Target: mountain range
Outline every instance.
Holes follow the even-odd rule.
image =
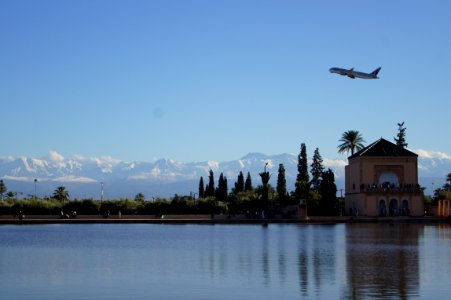
[[[283,164],[286,170],[287,190],[293,190],[297,171],[297,155],[288,154],[270,155],[259,153],[250,153],[239,159],[225,162],[211,161],[183,163],[168,159],[161,159],[150,162],[128,162],[113,158],[109,156],[89,158],[77,155],[71,158],[66,158],[55,151],[49,151],[49,156],[45,158],[15,157],[0,157],[0,177],[6,184],[8,191],[16,192],[21,198],[31,196],[36,193],[38,197],[50,197],[57,186],[65,186],[71,197],[80,199],[87,198],[99,199],[101,194],[101,186],[103,186],[104,198],[134,198],[136,194],[143,193],[148,200],[157,197],[170,197],[176,195],[194,195],[198,194],[199,179],[203,175],[204,183],[208,182],[209,169],[213,170],[216,182],[221,172],[227,177],[229,191],[233,187],[240,170],[245,176],[249,171],[254,187],[261,183],[259,175],[266,165],[267,170],[272,174],[270,184],[276,186],[277,176],[279,164]],[[445,183],[446,175],[451,172],[451,156],[445,153],[422,150],[415,150],[419,157],[419,180],[421,185],[426,188],[427,194]],[[344,168],[347,163],[347,159],[331,159],[323,158],[323,167],[333,169],[338,190],[344,189]]]

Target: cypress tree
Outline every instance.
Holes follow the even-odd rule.
[[[327,171],[323,172],[322,176],[322,180],[320,185],[320,189],[321,199],[320,204],[321,214],[326,215],[337,215],[337,199],[336,195],[337,189],[335,183],[334,174],[332,170],[328,169]]]
[[[227,200],[228,194],[228,183],[227,178],[228,177],[224,176],[223,185],[224,183],[223,190],[224,201]]]
[[[321,181],[321,177],[324,170],[324,168],[322,164],[323,160],[319,152],[319,148],[316,148],[314,152],[313,159],[311,166],[312,182],[311,180],[312,186],[312,188],[316,191],[318,191]]]
[[[247,174],[247,177],[245,183],[245,192],[252,191],[253,189],[251,176],[249,171]]]
[[[297,181],[309,181],[308,165],[306,145],[303,142],[301,145],[301,150],[299,155],[298,156],[298,170]]]
[[[206,189],[205,194],[206,197],[210,197],[215,196],[215,189],[214,178],[214,174],[212,170],[210,168],[209,175],[209,182]]]
[[[306,197],[308,193],[306,189],[307,186],[309,190],[309,181],[308,166],[306,146],[303,142],[301,145],[300,155],[299,153],[298,158],[298,172],[295,185],[295,195],[298,200],[299,200]]]
[[[199,198],[204,198],[205,194],[204,181],[202,176],[200,177],[199,188]]]
[[[237,181],[236,183],[235,181],[235,187],[233,191],[236,196],[239,193],[244,191],[245,189],[245,185],[244,176],[241,170],[238,176]]]
[[[204,197],[209,197],[209,190],[210,192],[209,184],[206,184],[204,193]]]
[[[3,181],[4,180],[0,180],[0,190],[1,200],[3,200],[3,194],[7,192],[7,188]]]
[[[451,173],[448,173],[446,179],[446,183],[443,185],[442,190],[443,190],[447,192],[451,192]]]
[[[221,201],[226,201],[227,199],[228,188],[227,185],[227,178],[221,172],[218,183],[218,187],[216,191],[216,198]]]
[[[279,164],[278,174],[277,183],[276,189],[278,194],[279,200],[279,202],[283,202],[283,201],[286,197],[287,194],[286,183],[285,169],[283,164]]]

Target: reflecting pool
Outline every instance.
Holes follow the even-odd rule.
[[[445,299],[451,292],[451,227],[444,225],[395,224],[281,225],[271,224],[266,227],[258,225],[81,224],[45,225],[0,226],[0,292],[3,299],[233,299]]]

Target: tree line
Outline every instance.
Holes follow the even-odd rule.
[[[338,214],[340,209],[336,193],[334,174],[330,169],[324,171],[323,161],[318,148],[315,149],[309,173],[306,144],[302,143],[300,152],[298,156],[298,173],[294,191],[288,192],[285,174],[285,168],[283,164],[279,164],[277,179],[277,184],[275,188],[269,184],[265,187],[261,184],[255,185],[249,171],[246,176],[240,171],[230,191],[227,177],[222,172],[216,184],[213,170],[209,170],[209,175],[206,182],[202,176],[199,181],[198,194],[197,200],[193,195],[187,196],[176,195],[170,199],[158,198],[153,201],[145,201],[145,196],[139,192],[134,199],[109,200],[100,202],[92,199],[74,200],[70,201],[69,193],[64,186],[58,187],[49,199],[39,199],[35,196],[22,200],[17,200],[17,194],[8,192],[4,182],[0,179],[0,193],[1,197],[0,214],[17,214],[19,210],[29,214],[58,214],[62,211],[67,212],[75,211],[79,214],[102,214],[109,210],[111,213],[150,214],[227,214],[231,215],[244,214],[250,217],[260,217],[264,214],[270,217],[278,215],[290,216],[285,207],[297,205],[301,200],[306,202],[309,207],[309,214]]]
[[[451,198],[451,173],[448,173],[446,177],[446,182],[443,186],[438,188],[433,191],[434,192],[432,200],[432,204],[436,205],[438,200],[443,200],[449,198]]]
[[[200,177],[198,188],[198,199],[195,195],[185,196],[176,195],[170,199],[158,198],[153,201],[145,201],[145,196],[139,192],[134,199],[109,200],[100,202],[92,199],[76,200],[69,201],[69,193],[64,186],[58,187],[49,199],[37,199],[36,195],[28,199],[19,201],[16,193],[8,192],[3,180],[0,180],[0,214],[14,213],[20,210],[30,214],[53,214],[62,211],[76,211],[80,214],[101,214],[105,212],[131,214],[244,214],[250,217],[271,217],[276,216],[291,217],[295,211],[288,209],[301,203],[307,206],[309,215],[338,215],[343,211],[344,203],[343,198],[337,198],[337,188],[335,184],[335,175],[331,169],[326,170],[323,164],[323,160],[318,148],[314,150],[311,165],[308,164],[306,144],[302,142],[298,158],[296,179],[293,191],[288,191],[284,165],[279,163],[276,187],[264,183],[263,175],[270,176],[265,167],[265,172],[260,173],[262,183],[255,186],[249,171],[245,177],[243,171],[240,171],[230,190],[228,180],[224,174],[220,172],[217,187],[213,170],[209,170],[209,174],[206,183],[203,176]],[[365,141],[358,130],[350,130],[343,133],[338,146],[338,152],[354,155],[356,151],[363,149]],[[394,139],[397,145],[406,148],[407,144],[405,137],[406,129],[403,122],[398,124],[398,134]],[[439,192],[449,191],[450,174],[448,174],[447,183],[435,196],[438,197]]]
[[[323,160],[318,148],[315,149],[310,166],[308,165],[307,150],[305,143],[301,143],[297,166],[298,172],[295,185],[293,191],[289,192],[287,188],[285,169],[284,164],[279,164],[277,176],[277,182],[275,188],[268,183],[267,188],[268,197],[265,204],[264,182],[254,187],[252,178],[250,172],[247,172],[246,179],[244,179],[244,174],[241,170],[229,193],[228,188],[228,178],[222,173],[220,173],[217,186],[215,186],[214,171],[210,169],[208,179],[207,185],[202,175],[199,180],[199,189],[198,194],[200,199],[208,199],[224,203],[230,214],[249,214],[255,216],[261,215],[266,208],[268,216],[275,215],[287,214],[287,207],[297,205],[301,202],[305,203],[308,207],[309,214],[316,215],[338,215],[342,209],[342,204],[336,196],[337,190],[335,183],[335,176],[331,169],[324,170]]]

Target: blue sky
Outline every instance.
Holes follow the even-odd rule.
[[[342,132],[352,129],[360,130],[368,144],[381,137],[391,140],[397,134],[397,122],[405,121],[409,148],[451,153],[450,117],[451,107],[451,1],[445,1],[211,1],[44,1],[19,1],[0,1],[0,97],[2,138],[0,156],[22,156],[45,157],[51,149],[65,156],[109,156],[130,161],[150,161],[156,158],[171,158],[179,161],[234,160],[250,152],[298,154],[302,142],[306,143],[309,157],[317,146],[324,158],[345,158],[336,151]],[[354,80],[329,73],[328,68],[336,66],[370,72],[381,65],[380,80]]]

